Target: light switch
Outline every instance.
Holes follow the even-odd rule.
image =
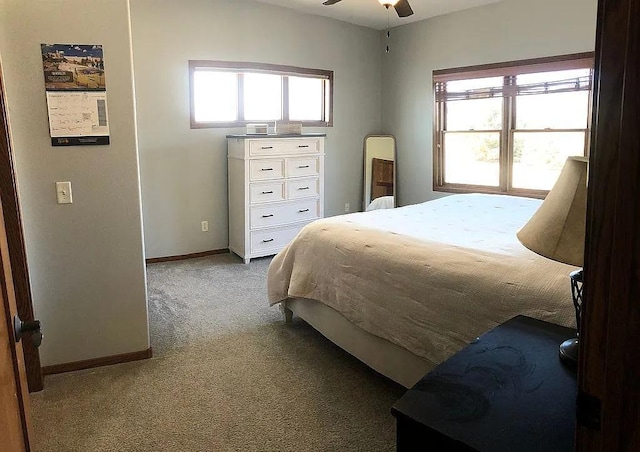
[[[71,182],[56,182],[56,186],[57,202],[59,204],[68,204],[72,203],[72,197]]]

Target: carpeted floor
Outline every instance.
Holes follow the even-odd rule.
[[[258,259],[245,266],[237,256],[227,255],[150,265],[147,269],[151,334],[154,359],[46,377],[44,391],[31,395],[34,451],[395,451],[395,423],[389,409],[405,390],[376,374],[298,319],[286,326],[277,308],[268,306],[266,299],[266,273],[270,258]]]

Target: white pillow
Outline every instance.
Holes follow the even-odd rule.
[[[382,196],[384,197],[379,197],[373,200],[369,205],[365,211],[369,211],[379,209],[385,209],[394,208],[394,196]]]

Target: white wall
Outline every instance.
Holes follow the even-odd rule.
[[[0,0],[0,51],[15,161],[35,313],[41,321],[45,338],[40,349],[42,364],[45,366],[143,350],[149,348],[145,278],[135,124],[128,0],[60,0],[52,1]],[[111,138],[111,146],[52,147],[50,143],[40,48],[41,43],[103,44],[104,48]],[[74,203],[70,205],[56,204],[55,181],[72,181]]]
[[[444,194],[432,192],[432,135],[433,103],[432,74],[433,70],[589,51],[594,51],[597,0],[510,0],[446,15],[392,29],[389,53],[383,59],[382,125],[384,130],[396,136],[398,157],[398,195],[400,204],[405,205],[425,201]]]
[[[243,133],[242,129],[189,129],[189,112],[188,59],[261,62],[333,70],[335,78],[334,104],[334,127],[309,129],[304,131],[326,132],[326,183],[325,212],[327,216],[342,213],[346,202],[353,206],[362,205],[362,161],[363,138],[368,134],[380,132],[380,76],[381,70],[380,37],[377,31],[322,17],[302,14],[292,10],[245,0],[134,0],[131,5],[142,193],[147,257],[179,255],[228,247],[228,231],[226,133]],[[200,232],[201,220],[209,220],[209,233]]]

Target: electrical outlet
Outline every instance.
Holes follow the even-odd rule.
[[[201,221],[201,228],[202,232],[208,232],[209,230],[209,228],[208,221]]]
[[[345,203],[344,207],[344,211],[345,213],[349,213],[350,211],[350,203]]]

